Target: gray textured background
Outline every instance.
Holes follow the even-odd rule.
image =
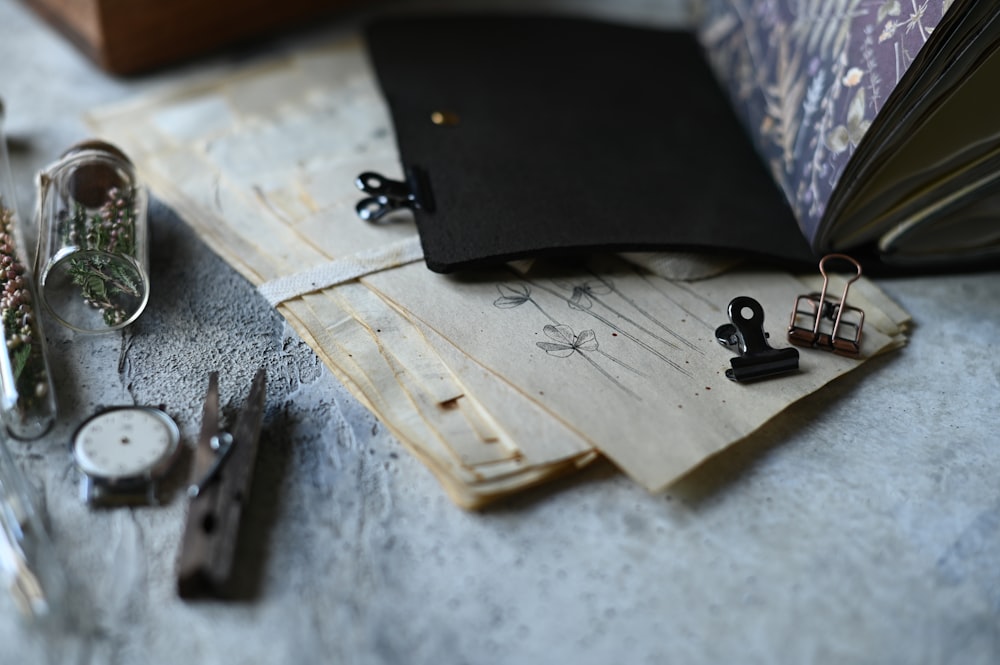
[[[1000,455],[996,432],[1000,366],[997,351],[1000,275],[986,274],[881,281],[882,286],[909,310],[917,323],[909,346],[813,396],[756,436],[713,460],[665,496],[650,496],[603,463],[574,478],[524,495],[480,515],[455,509],[431,477],[343,388],[243,279],[208,250],[170,210],[153,207],[152,297],[147,312],[125,336],[76,337],[48,323],[61,409],[59,426],[41,441],[11,446],[45,500],[58,551],[78,585],[79,608],[88,621],[88,651],[94,663],[610,663],[1000,663]],[[81,504],[66,444],[70,431],[100,404],[165,404],[191,443],[197,429],[208,370],[220,369],[223,403],[241,401],[258,366],[270,372],[267,419],[240,563],[245,596],[236,602],[184,604],[174,596],[174,566],[186,506],[178,492],[164,507],[93,512]],[[79,116],[89,108],[183,80],[225,70],[266,53],[324,39],[323,30],[137,79],[109,79],[16,2],[0,0],[0,93],[6,101],[22,214],[32,209],[32,173],[86,133]],[[69,661],[70,643],[26,629],[4,599],[0,601],[0,665]],[[633,14],[680,15],[680,3],[633,2]]]

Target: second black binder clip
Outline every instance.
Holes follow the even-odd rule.
[[[365,221],[378,222],[391,213],[402,209],[433,211],[434,207],[428,179],[421,169],[413,167],[406,168],[405,181],[393,180],[375,172],[363,172],[355,180],[356,187],[368,195],[357,203],[355,209],[358,216]]]
[[[862,273],[861,265],[851,257],[841,254],[828,254],[819,261],[819,270],[823,277],[822,292],[801,295],[796,299],[788,330],[788,341],[799,346],[815,348],[854,358],[859,357],[864,319],[864,310],[847,304],[847,295],[851,284],[859,279]],[[854,267],[856,274],[847,280],[839,301],[828,297],[829,278],[826,271],[826,263],[832,260],[846,261]]]
[[[757,300],[747,296],[740,296],[733,299],[728,305],[728,313],[731,323],[722,325],[716,329],[716,337],[720,344],[738,351],[739,355],[731,359],[731,368],[725,371],[728,379],[741,382],[757,380],[796,371],[799,366],[799,352],[793,348],[774,349],[767,341],[768,335],[763,329],[764,313],[763,308]]]

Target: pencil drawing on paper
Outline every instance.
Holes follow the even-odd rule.
[[[572,290],[573,294],[570,299],[572,302],[570,306],[575,308],[582,307],[588,309],[592,307],[592,302],[596,302],[607,309],[621,319],[633,325],[643,332],[672,348],[682,350],[679,344],[699,354],[704,355],[704,351],[696,344],[678,333],[664,323],[633,299],[616,287],[614,281],[607,277],[592,273],[595,281],[586,281],[576,285],[568,284],[562,285]],[[605,302],[599,296],[613,294],[623,301],[649,323],[654,325],[676,341],[672,342],[658,335]]]
[[[535,301],[531,295],[531,288],[526,284],[520,283],[511,285],[505,284],[498,284],[497,289],[501,296],[494,301],[494,306],[501,309],[509,309],[518,307],[526,303],[530,303],[544,316],[555,325],[559,322],[546,312],[537,301]]]
[[[689,377],[691,373],[677,360],[670,356],[691,352],[704,353],[698,346],[672,329],[633,299],[616,287],[612,279],[591,273],[591,278],[570,281],[552,280],[551,285],[521,278],[519,282],[496,284],[499,296],[492,304],[499,309],[515,309],[527,304],[549,322],[543,326],[543,332],[550,341],[536,342],[536,346],[552,356],[565,358],[578,355],[584,358],[598,371],[620,389],[638,399],[638,395],[613,374],[598,363],[598,359],[604,359],[636,376],[646,377],[646,374],[601,348],[595,328],[587,328],[578,333],[571,327],[553,316],[533,295],[533,288],[544,295],[543,299],[551,300],[550,296],[563,303],[572,311],[591,317],[601,329],[605,329],[617,338],[629,341],[668,366],[672,370]]]
[[[641,401],[641,397],[629,389],[599,365],[595,360],[588,356],[587,352],[598,353],[631,372],[644,376],[641,372],[601,350],[594,331],[589,329],[575,335],[572,328],[566,325],[544,325],[543,333],[550,338],[553,342],[536,342],[536,346],[552,356],[564,358],[577,354],[586,360],[594,368],[619,388],[636,399]]]

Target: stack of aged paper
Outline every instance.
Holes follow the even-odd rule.
[[[572,269],[520,262],[492,273],[447,276],[431,273],[422,265],[416,233],[409,220],[372,226],[357,218],[355,177],[368,170],[398,177],[400,171],[390,121],[359,42],[352,40],[237,74],[95,112],[88,119],[97,133],[129,153],[155,195],[172,205],[209,245],[260,289],[346,386],[433,472],[456,503],[469,508],[577,469],[603,454],[643,487],[657,492],[718,451],[743,438],[796,401],[861,363],[826,353],[803,351],[798,374],[745,386],[724,378],[732,353],[716,343],[714,328],[727,322],[726,309],[731,298],[748,294],[763,305],[774,346],[780,346],[796,296],[818,288],[788,274],[731,268],[705,280],[685,281],[665,277],[662,257],[602,257]],[[866,310],[863,360],[903,344],[907,315],[864,279],[852,286],[851,304]]]

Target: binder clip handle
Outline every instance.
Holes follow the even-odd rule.
[[[833,253],[823,256],[819,263],[819,270],[824,279],[824,291],[828,281],[828,276],[826,270],[826,263],[831,260],[841,260],[849,263],[856,269],[856,274],[847,281],[847,287],[845,287],[845,294],[848,287],[862,276],[862,268],[859,262],[849,256],[844,254]]]
[[[793,348],[776,349],[770,346],[767,340],[769,336],[763,328],[764,311],[759,302],[749,296],[738,296],[729,303],[728,314],[731,323],[720,326],[716,329],[716,337],[719,343],[738,352],[738,356],[731,359],[731,368],[725,371],[728,379],[742,382],[756,380],[796,371],[799,365],[799,352]]]
[[[404,209],[433,211],[433,201],[428,180],[423,171],[415,167],[407,167],[405,181],[394,180],[376,172],[366,171],[357,176],[355,180],[356,187],[368,195],[357,203],[355,209],[359,217],[365,221],[376,222],[394,211]]]
[[[862,266],[854,259],[846,255],[833,253],[826,255],[819,261],[819,270],[824,280],[820,297],[824,310],[823,316],[835,322],[834,326],[839,332],[840,319],[846,307],[847,295],[851,285],[862,276]],[[846,281],[840,300],[836,302],[827,299],[829,279],[826,270],[826,263],[831,260],[839,260],[849,262],[856,270],[855,274]]]

